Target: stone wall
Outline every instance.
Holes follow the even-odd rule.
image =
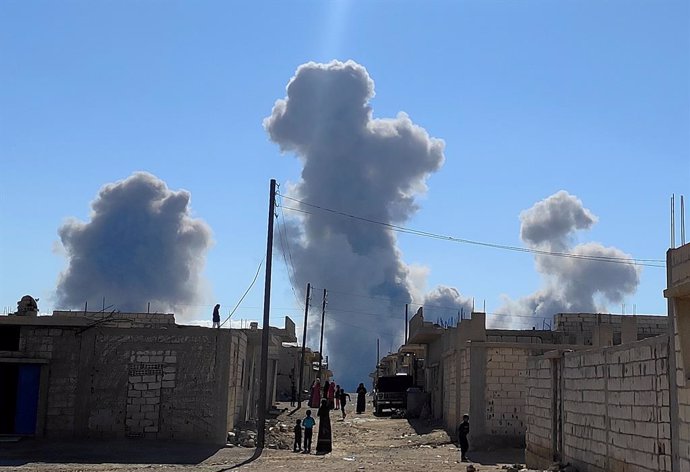
[[[660,336],[637,342],[618,346],[566,353],[560,362],[548,365],[544,356],[530,361],[528,388],[528,411],[527,458],[529,467],[539,467],[553,458],[543,456],[554,452],[544,437],[558,435],[544,420],[548,417],[554,418],[554,404],[549,408],[547,378],[551,378],[553,366],[559,365],[562,381],[555,392],[552,386],[551,394],[560,397],[563,416],[556,428],[562,432],[562,460],[573,464],[582,472],[598,472],[634,470],[640,472],[671,472],[670,415],[668,372],[668,336]]]

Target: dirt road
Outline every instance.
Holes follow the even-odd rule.
[[[88,471],[101,472],[119,472],[131,470],[148,470],[167,472],[184,472],[189,471],[218,472],[230,470],[263,471],[285,470],[298,472],[376,471],[415,472],[428,470],[439,471],[465,471],[467,463],[459,463],[459,451],[442,429],[421,421],[416,422],[373,415],[369,404],[369,410],[361,415],[350,413],[343,422],[339,413],[332,413],[333,437],[333,452],[324,456],[294,453],[290,450],[264,449],[257,458],[254,449],[236,447],[219,449],[196,445],[149,441],[71,442],[60,443],[47,441],[10,445],[0,443],[0,469],[26,472]],[[478,471],[500,471],[502,465],[522,461],[522,451],[512,450],[469,455]],[[304,408],[290,416],[286,412],[278,418],[289,427],[294,424],[294,419],[303,417]],[[281,439],[291,442],[291,432],[284,432]]]

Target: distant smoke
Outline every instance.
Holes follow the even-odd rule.
[[[287,97],[276,102],[270,116],[264,120],[264,127],[283,152],[294,152],[304,164],[301,179],[296,185],[282,191],[297,199],[382,222],[399,224],[406,221],[417,209],[414,197],[426,191],[425,179],[442,165],[444,142],[433,138],[402,112],[396,118],[374,119],[368,102],[374,95],[374,84],[364,67],[352,61],[343,63],[335,61],[327,64],[308,63],[299,67],[287,87]],[[340,216],[285,200],[284,205],[310,212],[290,221],[287,232],[297,283],[302,291],[306,282],[329,289],[326,323],[327,354],[338,381],[350,387],[368,380],[368,373],[374,370],[376,338],[381,338],[382,355],[401,343],[404,331],[404,305],[411,300],[410,268],[404,263],[396,245],[396,235],[388,228]],[[321,294],[320,289],[315,294],[312,313],[318,318]],[[315,321],[310,326],[312,334],[316,334],[319,324]]]
[[[106,297],[106,305],[122,311],[145,311],[149,301],[153,312],[184,311],[184,305],[194,304],[199,293],[200,274],[205,262],[206,252],[211,243],[211,230],[204,221],[190,217],[189,206],[190,194],[186,191],[170,191],[163,181],[148,173],[139,172],[122,181],[104,186],[93,203],[90,221],[86,223],[74,220],[66,222],[58,231],[69,261],[68,267],[60,276],[57,288],[58,305],[62,308],[82,308],[87,300],[90,311],[101,309],[102,297]]]
[[[606,311],[609,303],[621,303],[626,296],[634,293],[639,283],[640,267],[633,265],[537,254],[535,260],[537,269],[544,279],[544,287],[531,295],[514,301],[508,299],[499,312],[520,315],[532,315],[539,318],[512,318],[513,325],[536,326],[540,327],[544,316],[549,324],[553,314],[561,312],[589,312]],[[537,203],[531,208],[521,213],[521,238],[529,248],[553,252],[566,252],[578,255],[628,259],[632,262],[631,256],[614,247],[608,247],[592,242],[573,246],[572,239],[575,231],[588,229],[598,220],[577,198],[565,191],[559,192]]]
[[[462,296],[456,288],[444,286],[439,286],[426,295],[424,299],[424,316],[425,320],[435,322],[440,321],[454,325],[462,317],[469,318],[472,311],[472,299],[467,297]]]

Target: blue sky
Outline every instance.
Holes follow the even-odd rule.
[[[89,218],[89,205],[103,185],[145,170],[165,181],[170,188],[191,191],[193,214],[210,224],[215,244],[208,254],[205,275],[209,292],[191,317],[207,318],[215,301],[231,308],[247,287],[264,255],[269,178],[282,183],[299,180],[300,162],[271,143],[261,125],[300,63],[353,59],[366,67],[375,84],[374,117],[392,117],[403,110],[432,136],[446,140],[445,165],[428,179],[428,191],[418,202],[421,210],[405,226],[465,238],[521,247],[519,213],[562,189],[578,197],[599,219],[592,229],[578,235],[577,242],[597,241],[641,258],[664,259],[669,243],[669,201],[671,193],[690,195],[690,8],[686,1],[451,1],[148,2],[4,1],[0,5],[0,214],[4,227],[0,237],[0,305],[13,307],[25,292],[40,297],[43,312],[58,308],[53,301],[57,277],[67,264],[57,247],[57,230],[67,217]],[[488,313],[500,307],[502,293],[515,299],[533,292],[542,284],[532,256],[402,235],[398,242],[405,262],[429,268],[428,288],[445,283],[486,304]],[[638,313],[664,313],[665,270],[645,267],[637,292],[626,301],[628,313],[636,303]],[[277,322],[285,314],[301,319],[281,256],[275,255],[272,317]],[[259,319],[263,294],[263,275],[236,314],[237,318]]]

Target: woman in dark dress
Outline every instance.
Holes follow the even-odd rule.
[[[319,423],[318,436],[316,450],[317,454],[319,453],[324,454],[332,452],[332,436],[330,416],[330,410],[327,399],[322,399],[321,404],[316,415],[319,417]]]
[[[357,395],[357,404],[356,411],[358,414],[365,412],[366,399],[365,394],[366,396],[367,391],[363,383],[360,383],[356,391]]]

